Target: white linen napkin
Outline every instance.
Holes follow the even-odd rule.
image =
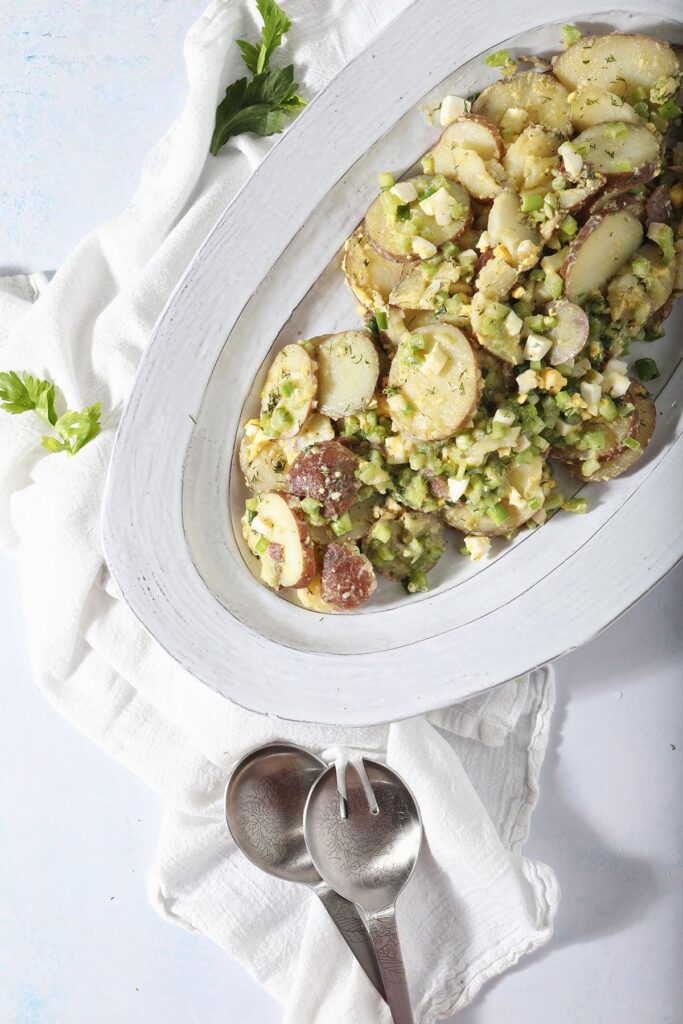
[[[147,158],[138,191],[123,215],[87,237],[49,283],[44,274],[0,281],[0,369],[24,370],[56,381],[73,409],[100,400],[104,410],[102,434],[72,458],[40,449],[41,427],[32,415],[0,416],[0,544],[19,558],[29,644],[36,677],[45,694],[66,717],[154,788],[168,805],[150,886],[153,902],[171,920],[209,935],[250,970],[274,997],[286,1004],[285,1021],[303,1024],[388,1023],[388,1014],[310,891],[260,874],[235,848],[223,823],[222,796],[230,766],[250,747],[274,738],[292,739],[318,752],[334,744],[378,752],[405,777],[420,802],[427,838],[417,872],[399,904],[399,922],[417,1022],[440,1020],[471,999],[483,983],[549,939],[560,893],[552,870],[520,856],[537,792],[553,700],[552,672],[545,668],[449,710],[393,725],[356,730],[301,725],[243,711],[199,684],[156,645],[121,601],[103,563],[99,524],[101,497],[116,425],[151,329],[176,281],[212,224],[272,142],[245,136],[232,141],[216,159],[207,156],[216,105],[227,82],[241,73],[234,37],[255,35],[253,15],[229,0],[215,0],[187,35],[185,51],[190,90],[183,112]],[[383,0],[290,1],[285,5],[294,22],[283,59],[293,60],[309,99],[403,4]]]

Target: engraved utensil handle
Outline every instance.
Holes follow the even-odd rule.
[[[396,924],[395,908],[391,907],[375,914],[367,914],[367,924],[373,942],[394,1024],[414,1024],[409,993]]]
[[[355,905],[341,896],[327,884],[322,882],[313,888],[354,956],[381,997],[386,1000],[385,989],[373,946],[364,923]]]

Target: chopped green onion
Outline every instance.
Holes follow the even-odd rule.
[[[522,212],[527,213],[534,211],[539,210],[543,207],[543,196],[536,194],[527,194],[521,197],[521,208]]]
[[[504,506],[500,501],[487,509],[487,514],[494,523],[496,525],[501,525],[508,519],[508,513]]]
[[[624,439],[624,445],[633,450],[639,450],[641,447],[640,442],[635,438],[629,436]]]
[[[636,370],[641,380],[646,381],[653,380],[660,376],[660,373],[656,363],[652,358],[643,358],[636,360],[635,365]]]
[[[332,521],[331,526],[332,531],[338,536],[341,536],[349,532],[353,526],[349,513],[345,512],[342,516]]]
[[[412,572],[410,576],[402,582],[407,592],[411,594],[419,592],[427,592],[429,589],[426,573],[417,570]]]
[[[513,74],[516,69],[516,63],[512,59],[506,49],[501,49],[491,54],[484,58],[484,62],[488,67],[499,68],[502,74],[507,77]]]
[[[375,319],[377,326],[379,330],[386,330],[388,325],[387,316],[386,311],[377,309],[379,310],[375,310]]]
[[[566,500],[562,506],[564,510],[580,514],[585,514],[588,509],[587,499],[582,497],[578,498],[574,497]]]
[[[285,397],[291,397],[294,391],[296,386],[293,381],[289,380],[285,380],[280,386],[280,390],[281,394]]]
[[[378,184],[381,190],[384,191],[392,188],[395,184],[395,178],[393,174],[389,172],[385,172],[378,175]]]
[[[622,122],[617,121],[606,124],[603,130],[604,134],[607,138],[615,140],[623,137],[626,133],[626,125]]]
[[[575,25],[568,23],[562,25],[562,38],[565,47],[569,47],[578,41],[582,37],[582,33]]]
[[[262,536],[258,540],[255,545],[255,551],[258,556],[262,556],[267,550],[269,546],[269,542],[266,537]]]
[[[450,259],[457,255],[459,251],[458,246],[454,243],[450,241],[444,243],[441,249],[442,256],[446,259]]]
[[[560,225],[560,233],[564,239],[571,239],[577,234],[578,226],[576,219],[573,216],[569,215],[564,219]]]
[[[671,99],[668,99],[657,108],[657,112],[662,119],[667,120],[673,120],[679,117],[682,112],[681,108]]]
[[[410,220],[411,209],[410,204],[399,204],[396,209],[396,220],[402,222]]]
[[[642,117],[646,119],[649,117],[649,111],[648,104],[644,101],[635,102],[633,106],[635,111]]]

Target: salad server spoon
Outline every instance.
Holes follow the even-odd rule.
[[[346,818],[341,815],[334,765],[323,772],[311,788],[304,814],[304,836],[314,865],[326,882],[363,911],[376,952],[394,1024],[413,1024],[413,1016],[396,923],[395,906],[397,898],[411,877],[418,856],[422,838],[422,823],[416,802],[405,784],[396,773],[383,764],[364,758],[363,765],[375,796],[375,805],[369,801],[359,773],[355,768],[349,772],[346,790]]]
[[[362,919],[356,907],[326,883],[315,868],[305,843],[303,831],[303,812],[310,789],[325,767],[325,763],[312,753],[294,744],[275,742],[255,749],[243,757],[233,770],[226,789],[225,810],[228,828],[238,847],[250,861],[263,871],[281,879],[309,886],[321,901],[354,956],[380,995],[385,999],[384,986],[373,947]]]

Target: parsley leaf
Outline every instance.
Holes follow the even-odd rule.
[[[237,44],[240,48],[244,62],[253,74],[259,74],[268,68],[270,58],[275,49],[281,45],[283,35],[287,33],[291,26],[291,22],[285,13],[274,0],[257,0],[257,7],[264,23],[262,28],[260,45],[255,45],[243,40],[237,40]]]
[[[297,94],[298,86],[293,80],[294,68],[290,65],[281,69],[271,69],[257,74],[249,81],[245,78],[240,79],[228,86],[225,96],[217,108],[215,127],[210,148],[211,154],[216,155],[220,149],[231,137],[247,132],[252,132],[261,136],[267,136],[281,132],[284,128],[289,117],[306,104]]]
[[[57,419],[54,407],[55,395],[54,385],[47,381],[35,378],[25,373],[20,376],[14,371],[0,373],[0,392],[1,408],[13,415],[20,414],[27,411],[33,411],[49,425],[54,425]]]
[[[229,85],[224,98],[217,108],[215,125],[210,147],[211,154],[216,155],[229,139],[237,135],[249,132],[262,136],[269,136],[283,131],[289,118],[305,106],[305,101],[297,94],[298,86],[294,81],[294,70],[292,65],[279,69],[270,68],[270,58],[291,26],[290,20],[274,0],[257,0],[257,6],[263,21],[260,44],[253,44],[245,40],[237,40],[244,62],[253,75],[251,79],[241,78]]]
[[[100,433],[100,404],[96,403],[79,412],[68,411],[58,417],[55,408],[56,390],[54,384],[49,381],[35,378],[28,373],[0,372],[0,408],[13,415],[32,411],[49,426],[53,427],[56,435],[43,435],[41,444],[50,452],[65,451],[72,456],[89,441]]]

